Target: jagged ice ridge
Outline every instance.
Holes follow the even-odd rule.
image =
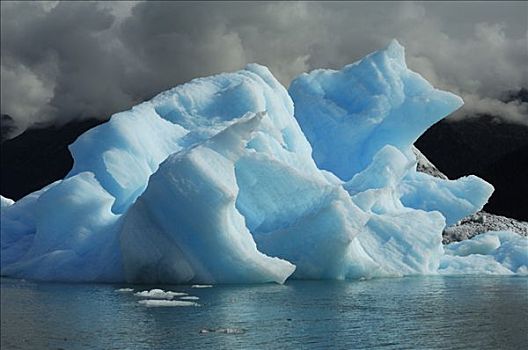
[[[289,278],[318,279],[350,279],[392,276],[474,273],[525,274],[528,270],[527,239],[504,232],[483,234],[472,240],[442,247],[442,229],[483,208],[494,188],[474,175],[452,181],[417,172],[412,145],[427,128],[464,104],[458,96],[435,88],[405,65],[404,49],[394,40],[389,46],[339,70],[318,70],[298,76],[287,91],[264,66],[250,64],[243,70],[195,80],[162,93],[128,111],[115,114],[109,121],[84,133],[70,147],[75,166],[66,177],[12,204],[2,197],[1,224],[1,275],[41,280],[159,283],[242,283],[283,282]]]

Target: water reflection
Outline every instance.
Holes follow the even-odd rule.
[[[192,348],[231,349],[243,348],[290,349],[305,348],[380,348],[389,349],[412,348],[463,349],[527,348],[528,278],[494,277],[424,278],[406,278],[351,282],[309,281],[294,281],[286,284],[222,286],[203,289],[192,289],[187,286],[160,286],[164,289],[182,291],[198,296],[201,307],[148,308],[137,303],[138,298],[131,293],[115,293],[116,289],[123,286],[99,285],[40,284],[2,278],[1,290],[2,330],[2,347],[10,349],[56,348],[73,349],[103,348],[158,349]],[[227,334],[219,332],[199,333],[206,328],[230,328],[247,330],[241,334]],[[147,288],[135,286],[139,291]]]

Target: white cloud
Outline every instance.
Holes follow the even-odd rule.
[[[21,127],[25,129],[29,124],[41,121],[43,115],[48,113],[45,110],[53,96],[53,86],[44,82],[34,73],[29,69],[23,65],[18,65],[14,67],[9,67],[5,65],[0,66],[1,89],[2,113],[14,116],[22,116],[18,120]]]

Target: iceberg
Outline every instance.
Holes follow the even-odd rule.
[[[406,67],[403,47],[395,40],[389,46],[337,71],[319,69],[296,77],[287,91],[265,67],[253,63],[240,71],[196,79],[159,94],[81,135],[70,147],[75,164],[66,177],[13,203],[2,197],[1,220],[1,275],[48,281],[190,284],[204,286],[220,283],[284,283],[288,278],[309,279],[351,279],[393,276],[474,273],[523,274],[527,269],[526,239],[509,233],[490,233],[456,245],[442,246],[442,229],[483,208],[494,188],[474,175],[451,181],[418,172],[413,143],[426,129],[461,106],[463,101],[456,95],[436,89],[420,76]],[[174,303],[146,300],[146,306]]]

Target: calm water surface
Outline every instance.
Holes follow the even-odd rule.
[[[186,292],[199,297],[200,307],[169,307],[149,308],[138,303],[138,298],[131,293],[117,293],[116,288],[130,287],[140,290],[148,289],[141,286],[34,283],[10,279],[1,279],[1,348],[6,349],[327,349],[528,349],[528,277],[429,277],[425,278],[406,278],[348,282],[310,281],[290,281],[283,285],[244,285],[194,289],[187,286],[164,286],[160,288]],[[244,330],[244,334],[200,333],[205,328],[233,328]]]

